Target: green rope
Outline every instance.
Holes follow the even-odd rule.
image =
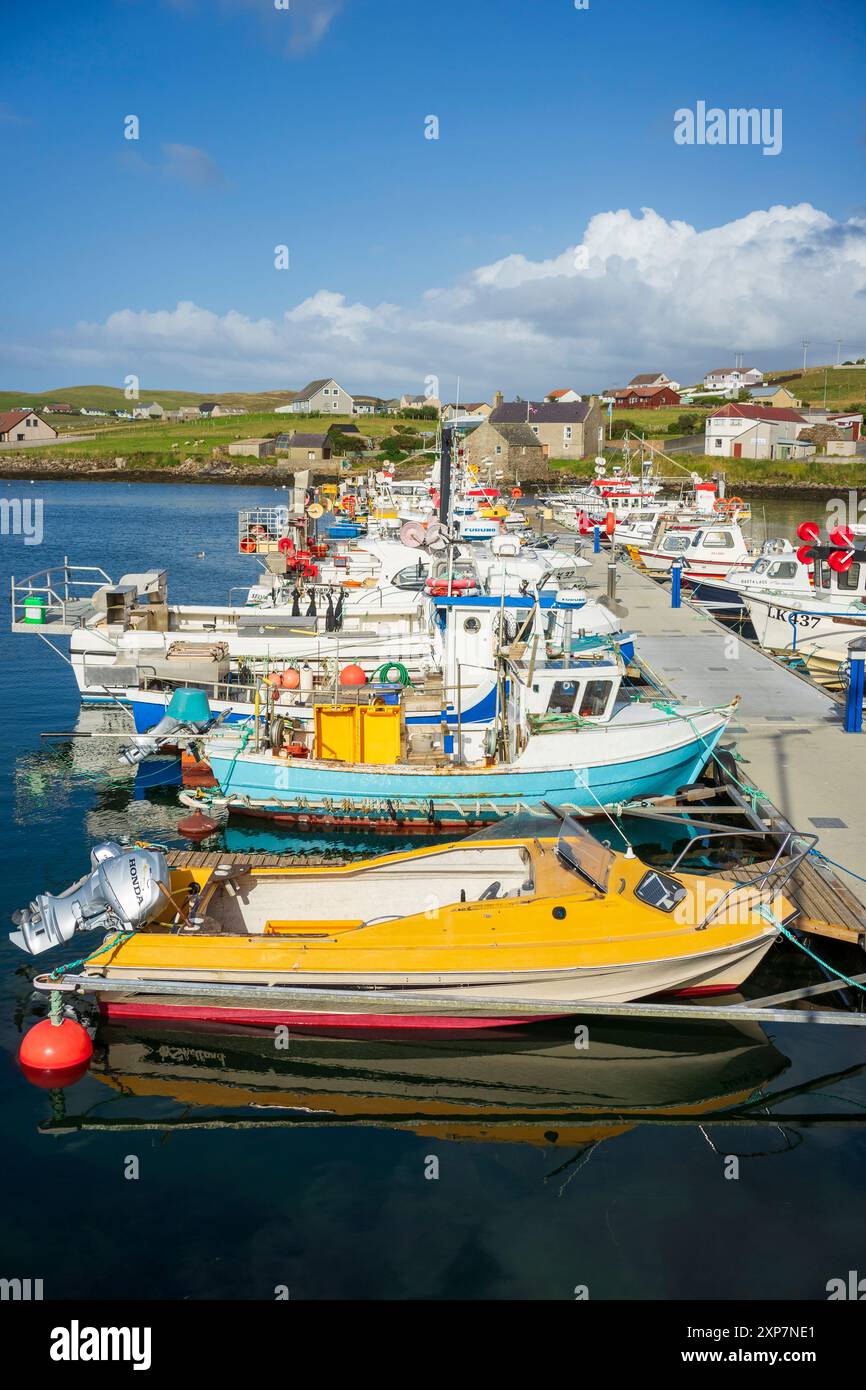
[[[60,980],[64,974],[78,967],[86,965],[106,951],[122,944],[136,934],[136,930],[132,929],[125,932],[121,932],[108,938],[101,946],[97,948],[87,956],[57,967],[52,971],[49,978],[53,980]]]
[[[822,959],[781,923],[767,904],[759,904],[758,909],[759,915],[776,927],[785,938],[798,947],[822,968],[851,987],[858,989],[866,994],[866,987],[846,975]]]

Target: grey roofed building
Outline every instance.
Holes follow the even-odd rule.
[[[488,418],[492,424],[507,423],[540,424],[560,424],[583,423],[590,409],[589,401],[566,403],[522,402],[506,402],[496,407]]]
[[[291,437],[291,447],[318,448],[324,448],[329,447],[330,441],[327,433],[302,432],[296,430]]]
[[[322,388],[330,384],[331,378],[324,378],[322,379],[316,379],[310,382],[300,391],[296,395],[295,399],[307,401],[317,394]]]
[[[629,382],[629,386],[651,386],[659,384],[662,385],[669,383],[669,378],[663,373],[645,373],[634,376]]]

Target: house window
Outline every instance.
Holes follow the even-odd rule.
[[[326,387],[322,390],[324,395],[329,395],[330,393],[330,388]]]
[[[714,442],[716,448],[721,448],[724,441],[720,438],[716,438]]]
[[[564,426],[564,441],[566,444],[570,442],[572,438],[572,426]]]
[[[339,395],[339,389],[337,388],[333,388],[332,394],[336,397]]]
[[[531,426],[532,431],[537,437],[538,433],[538,426],[532,425],[534,426]]]
[[[497,455],[501,455],[502,451],[502,447],[498,445],[496,446],[495,447],[495,454]]]

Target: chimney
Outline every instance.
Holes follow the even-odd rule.
[[[493,404],[495,409],[503,404],[504,398],[502,391],[497,390],[494,395],[494,400]]]

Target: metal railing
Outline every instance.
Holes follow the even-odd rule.
[[[747,877],[736,882],[708,912],[695,930],[704,930],[730,899],[745,890],[758,896],[750,908],[759,903],[770,903],[781,893],[799,867],[818,844],[819,838],[817,834],[804,834],[791,829],[784,834],[769,865],[751,878]],[[678,854],[670,867],[669,872],[674,873],[689,851],[694,848],[695,840],[690,840]],[[714,838],[730,837],[731,829],[706,831],[695,838],[702,842]],[[738,836],[761,839],[762,831],[737,831]]]
[[[110,576],[98,566],[73,566],[64,558],[63,564],[37,572],[20,581],[10,576],[12,624],[27,618],[26,598],[44,597],[46,601],[46,613],[56,617],[65,625],[73,618],[78,623],[82,621],[81,604],[90,602],[97,589],[113,583]],[[94,578],[77,577],[85,575],[98,576]]]

